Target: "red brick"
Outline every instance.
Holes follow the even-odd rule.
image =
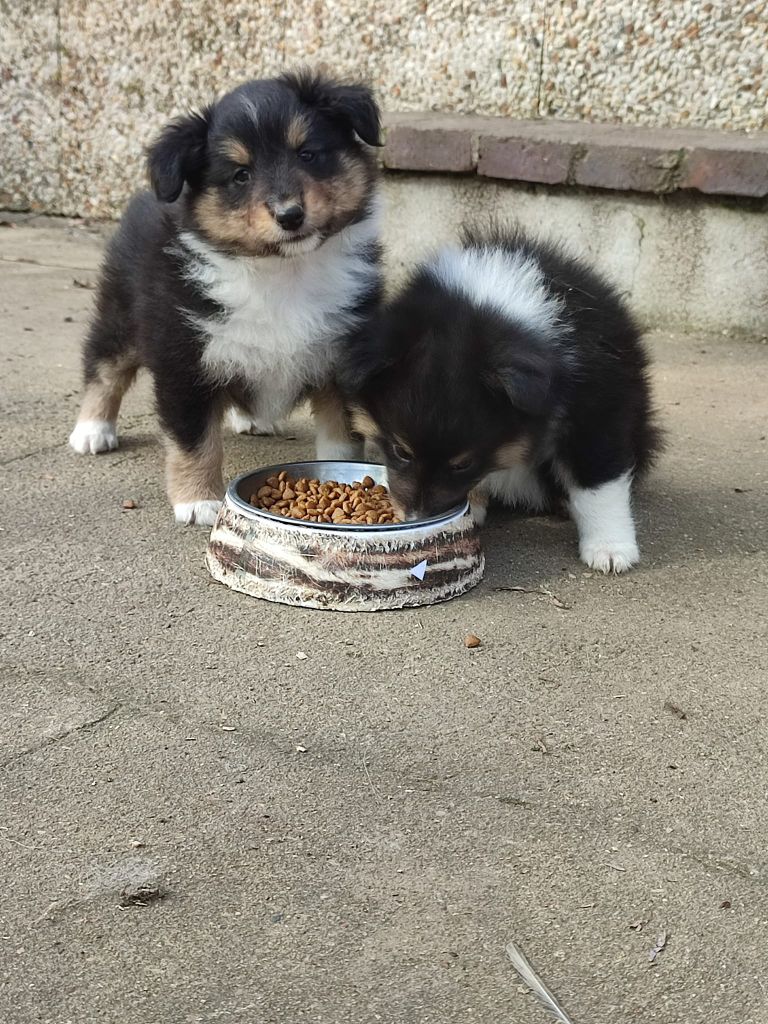
[[[551,141],[521,137],[504,139],[481,136],[479,142],[479,155],[477,173],[482,176],[549,184],[562,184],[567,182],[570,164],[576,149],[575,145],[561,141]]]
[[[688,152],[678,187],[695,189],[706,194],[720,194],[759,198],[768,196],[768,149],[755,152],[699,148]]]
[[[434,113],[397,113],[384,116],[388,131],[383,161],[385,167],[414,171],[461,173],[476,171],[480,176],[556,185],[571,184],[614,190],[664,193],[678,189],[695,189],[704,193],[752,197],[768,197],[768,135],[681,128],[654,128],[555,120],[523,120]]]
[[[448,130],[440,128],[393,126],[388,129],[383,159],[384,167],[404,170],[459,173],[472,171],[475,166],[472,149],[472,136],[469,130]]]
[[[587,143],[584,153],[575,163],[573,174],[573,182],[578,185],[616,190],[661,193],[673,190],[676,186],[673,173],[679,167],[682,157],[682,151],[620,145],[618,136],[616,144],[591,146]]]

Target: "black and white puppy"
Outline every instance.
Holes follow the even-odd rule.
[[[307,395],[313,401],[319,458],[352,458],[358,453],[333,379],[341,339],[359,328],[379,302],[380,259],[375,160],[366,146],[379,145],[380,115],[370,91],[361,85],[343,85],[311,72],[245,83],[208,108],[170,123],[148,152],[152,191],[135,195],[108,250],[102,272],[96,314],[84,347],[85,397],[70,443],[77,452],[93,454],[117,448],[116,420],[123,395],[141,366],[152,371],[158,413],[167,443],[167,490],[178,522],[211,525],[223,497],[221,421],[226,412],[237,432],[267,433]]]
[[[387,464],[391,493],[408,519],[436,515],[462,502],[471,491],[476,516],[482,520],[489,496],[509,505],[544,510],[565,497],[578,530],[581,557],[592,569],[617,572],[628,570],[640,558],[630,502],[631,480],[648,467],[660,444],[650,402],[647,356],[634,321],[612,287],[580,262],[521,233],[497,231],[465,234],[462,244],[445,248],[415,271],[401,291],[370,324],[364,344],[350,344],[341,377],[354,428],[377,444]]]

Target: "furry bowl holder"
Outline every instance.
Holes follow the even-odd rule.
[[[205,562],[212,576],[232,589],[259,598],[292,605],[349,612],[389,610],[438,603],[463,594],[481,580],[485,564],[477,529],[467,504],[433,520],[368,527],[308,523],[283,517],[252,507],[247,499],[270,477],[285,469],[293,478],[306,477],[350,483],[367,475],[386,486],[386,471],[383,466],[354,462],[312,462],[274,466],[241,476],[230,484],[209,541]]]

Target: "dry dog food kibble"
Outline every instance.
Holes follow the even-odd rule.
[[[275,476],[268,478],[263,486],[250,497],[250,504],[254,507],[287,517],[310,522],[343,525],[388,525],[402,522],[392,507],[386,488],[378,484],[369,476],[351,484],[303,478],[293,480],[285,470]]]

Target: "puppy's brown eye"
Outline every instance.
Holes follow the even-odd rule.
[[[237,184],[244,184],[251,180],[251,172],[249,168],[242,167],[237,170],[233,176],[233,181]]]
[[[298,158],[304,163],[308,164],[313,162],[316,158],[317,154],[313,151],[305,149],[298,152]]]
[[[401,445],[395,442],[392,446],[392,453],[396,459],[403,463],[410,463],[413,459],[412,453],[410,452]]]

